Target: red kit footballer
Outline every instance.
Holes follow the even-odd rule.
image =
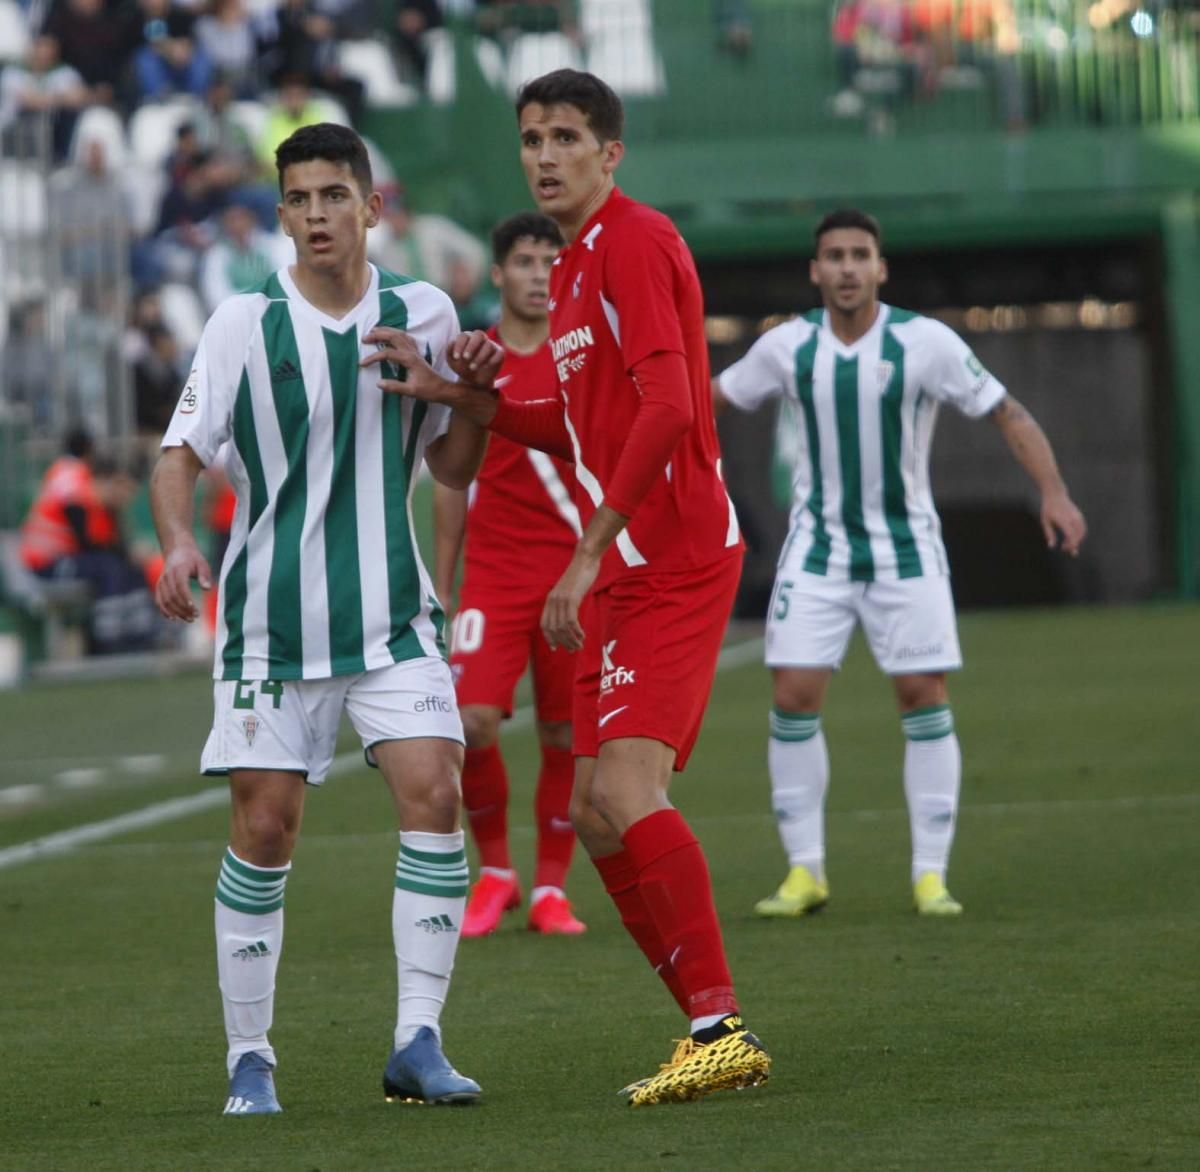
[[[684,766],[697,737],[739,577],[743,545],[723,482],[711,402],[701,291],[690,252],[667,217],[622,195],[613,177],[623,155],[621,100],[592,74],[561,69],[526,84],[517,97],[522,166],[538,209],[556,221],[567,243],[553,270],[549,306],[551,347],[558,383],[541,402],[518,402],[467,387],[422,380],[422,395],[448,403],[507,437],[574,460],[583,533],[565,571],[547,598],[541,626],[550,644],[579,650],[573,722],[576,765],[571,818],[627,929],[689,1020],[690,1032],[659,1072],[624,1088],[632,1106],[683,1100],[766,1081],[771,1059],[740,1017],[702,849],[667,793],[673,773]],[[476,362],[490,361],[485,341],[474,345]],[[586,638],[578,610],[590,592]]]
[[[459,556],[463,552],[464,572],[455,620],[451,664],[466,742],[462,782],[464,808],[478,851],[481,874],[471,890],[461,932],[466,938],[490,934],[521,901],[521,890],[510,853],[507,824],[509,780],[499,738],[500,721],[512,715],[514,690],[527,665],[531,668],[541,759],[535,790],[536,856],[527,927],[542,934],[579,934],[586,928],[573,914],[563,888],[576,838],[568,815],[574,768],[571,749],[571,715],[576,656],[564,648],[552,649],[539,630],[545,598],[566,567],[581,533],[572,464],[494,434],[469,494],[435,484],[435,587],[440,598],[450,600]],[[492,230],[492,280],[500,293],[501,318],[488,335],[505,348],[500,378],[509,396],[519,399],[545,395],[556,381],[549,347],[547,308],[551,267],[563,240],[552,219],[530,210],[507,218]]]

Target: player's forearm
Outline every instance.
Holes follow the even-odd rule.
[[[153,520],[161,548],[166,556],[183,543],[194,543],[194,503],[196,482],[203,464],[187,444],[164,449],[154,469],[150,486],[150,497]]]
[[[468,416],[457,412],[451,418],[448,430],[433,444],[426,449],[426,461],[433,475],[438,482],[452,489],[465,490],[476,476],[485,454],[488,440],[488,431]]]
[[[434,581],[435,591],[444,606],[448,606],[451,598],[464,536],[468,501],[467,491],[452,489],[442,484],[434,484]]]
[[[589,560],[598,562],[628,523],[629,517],[618,512],[607,504],[601,504],[591,517],[576,547],[577,555]]]
[[[563,403],[558,397],[520,402],[515,401],[500,394],[496,402],[496,407],[489,429],[515,442],[547,453],[573,463],[574,453],[566,423]]]
[[[991,414],[1015,459],[1045,497],[1068,494],[1048,438],[1028,410],[1010,395],[1003,400]]]

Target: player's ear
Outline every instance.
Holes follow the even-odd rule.
[[[377,191],[372,191],[366,202],[366,226],[371,229],[378,225],[382,216],[383,196]]]
[[[809,275],[810,283],[815,286],[819,286],[819,275],[816,257],[810,260]]]
[[[292,234],[289,228],[284,215],[284,207],[281,202],[276,208],[278,221],[281,228],[285,235],[291,237]]]
[[[493,263],[490,270],[490,276],[493,286],[499,289],[502,283],[502,271],[500,265]]]
[[[887,282],[889,273],[888,268],[888,264],[886,258],[880,257],[879,266],[879,279],[878,284],[882,285]]]
[[[602,165],[605,174],[610,174],[615,171],[622,159],[625,151],[624,144],[619,140],[610,140],[603,145],[604,156]]]

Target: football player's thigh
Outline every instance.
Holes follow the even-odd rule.
[[[483,705],[500,708],[506,717],[511,715],[515,688],[528,663],[532,631],[536,632],[542,604],[540,599],[500,599],[494,594],[488,596],[464,594],[462,607],[455,617],[451,659],[452,674],[460,706]]]
[[[214,685],[214,722],[202,758],[202,772],[210,774],[225,774],[235,769],[296,771],[302,773],[310,784],[319,785],[324,781],[333,757],[344,696],[350,677],[336,677],[324,680],[292,681],[217,681]]]
[[[933,576],[871,583],[864,592],[859,609],[864,630],[876,661],[886,674],[895,675],[954,671],[962,666],[953,600],[948,577]]]
[[[861,584],[829,579],[800,571],[790,575],[784,566],[776,580],[767,617],[765,661],[768,667],[840,667],[857,620],[856,600],[863,590]]]

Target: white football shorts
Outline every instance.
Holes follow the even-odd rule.
[[[214,686],[214,723],[202,754],[201,771],[206,774],[224,774],[236,769],[264,769],[302,772],[311,785],[323,784],[332,762],[343,709],[360,737],[368,762],[374,764],[370,747],[382,741],[434,737],[464,743],[463,731],[448,663],[437,657],[420,657],[363,673],[316,680],[276,681],[215,681]]]
[[[793,569],[784,564],[777,575],[768,612],[765,661],[768,667],[840,667],[856,623],[860,623],[879,668],[888,675],[958,670],[962,665],[953,600],[948,577],[932,576],[891,581],[855,582],[828,578]]]

